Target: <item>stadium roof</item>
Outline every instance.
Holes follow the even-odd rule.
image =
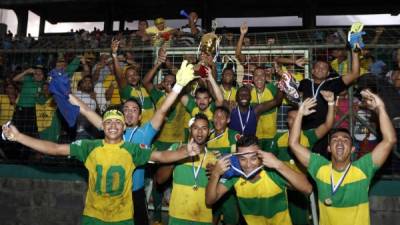
[[[200,13],[201,17],[213,18],[220,17],[255,17],[278,16],[293,16],[334,15],[373,14],[385,13],[396,15],[400,13],[400,2],[384,1],[379,2],[370,0],[338,0],[326,2],[327,1],[308,0],[304,1],[286,0],[269,1],[253,0],[144,0],[140,1],[128,0],[0,0],[0,8],[20,10],[27,9],[32,11],[51,23],[64,22],[86,22],[103,21],[107,18],[112,18],[112,20],[125,20],[130,21],[142,18],[149,19],[161,16],[168,19],[173,19],[182,18],[179,14],[180,9],[194,10]]]

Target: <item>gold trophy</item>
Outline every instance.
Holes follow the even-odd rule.
[[[221,37],[219,37],[213,32],[209,32],[211,33],[204,34],[201,39],[198,49],[197,54],[197,58],[200,58],[200,54],[203,53],[209,56],[213,56],[213,62],[216,62],[220,50],[219,48]],[[207,71],[206,66],[204,62],[200,62],[197,72],[200,76],[204,78],[207,77]]]

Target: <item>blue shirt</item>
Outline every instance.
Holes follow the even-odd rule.
[[[242,113],[237,107],[232,110],[230,117],[230,121],[229,128],[233,130],[237,131],[241,134],[248,135],[256,135],[257,120],[256,115],[256,114],[253,107],[250,107],[250,110]]]
[[[146,145],[148,148],[151,144],[152,140],[157,133],[158,131],[154,129],[151,123],[152,122],[148,122],[141,126],[142,127],[128,128],[126,129],[123,138],[124,136],[124,141],[133,143]],[[133,185],[132,190],[135,191],[140,189],[144,187],[144,169],[143,167],[139,167],[134,171],[133,176]]]

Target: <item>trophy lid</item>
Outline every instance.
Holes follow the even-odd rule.
[[[217,53],[218,49],[219,42],[220,38],[213,32],[211,32],[203,35],[200,42],[200,49],[201,51],[213,56]]]

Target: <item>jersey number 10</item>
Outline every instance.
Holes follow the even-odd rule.
[[[116,196],[122,194],[125,183],[125,171],[123,167],[121,166],[110,166],[110,168],[106,171],[105,182],[105,193],[109,194],[111,196]],[[102,187],[103,179],[103,166],[101,165],[96,165],[97,179],[96,178],[95,192],[96,192],[101,195],[104,194],[101,187]],[[113,189],[114,179],[118,179],[118,183],[117,187]]]

